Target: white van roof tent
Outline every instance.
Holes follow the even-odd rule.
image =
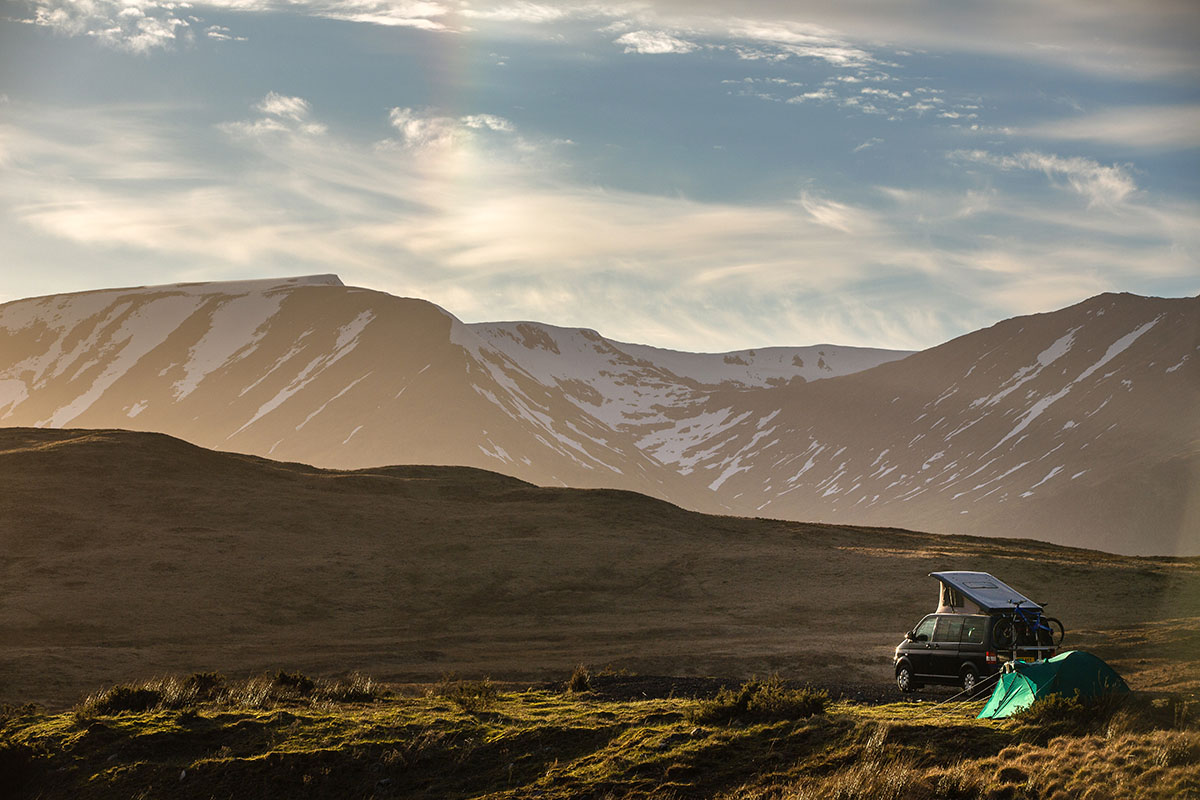
[[[1041,610],[1041,606],[1010,587],[989,573],[981,572],[956,571],[929,573],[942,584],[938,611],[973,610],[989,613],[1013,608],[1019,604],[1023,609]]]

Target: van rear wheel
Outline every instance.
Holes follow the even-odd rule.
[[[963,691],[969,694],[974,692],[978,685],[979,681],[977,671],[972,667],[968,666],[962,671],[961,684]]]

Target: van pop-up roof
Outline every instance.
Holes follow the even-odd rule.
[[[956,571],[929,573],[941,583],[938,612],[979,613],[991,613],[1013,608],[1019,603],[1023,609],[1041,610],[1041,606],[1010,587],[989,573],[979,572]]]

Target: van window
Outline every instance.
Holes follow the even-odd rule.
[[[958,642],[963,624],[963,617],[955,615],[946,615],[938,618],[934,637],[934,641],[945,642]]]
[[[921,641],[932,641],[935,622],[938,618],[934,616],[927,616],[914,630],[914,639]],[[923,635],[924,639],[921,638]]]
[[[961,642],[965,643],[982,644],[984,640],[985,625],[986,619],[965,617],[962,628]]]

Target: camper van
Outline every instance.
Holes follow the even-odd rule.
[[[1061,623],[1042,615],[1042,606],[1035,603],[990,574],[978,572],[944,572],[929,574],[940,582],[938,609],[918,622],[895,649],[894,664],[896,684],[901,691],[909,692],[928,684],[959,685],[966,691],[973,691],[982,680],[995,674],[1009,660],[1033,661],[1053,656],[1062,640]]]

